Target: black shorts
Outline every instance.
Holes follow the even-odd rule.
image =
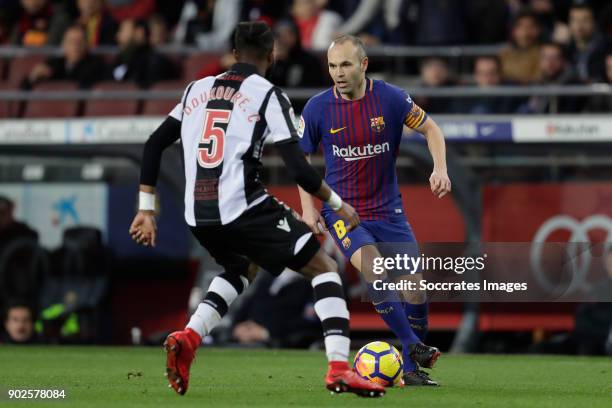
[[[247,269],[251,261],[275,275],[280,274],[286,266],[294,270],[299,270],[309,262],[320,248],[320,244],[306,224],[297,218],[289,208],[281,204],[274,197],[268,197],[261,203],[245,212],[235,220],[228,224],[207,226],[189,227],[197,239],[226,271],[246,275]],[[299,250],[296,254],[296,246]]]

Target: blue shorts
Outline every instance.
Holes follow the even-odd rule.
[[[378,247],[381,254],[386,257],[392,257],[405,254],[412,257],[417,257],[420,255],[418,245],[412,229],[405,216],[399,215],[387,220],[367,220],[361,221],[360,225],[350,232],[346,230],[343,220],[334,212],[330,210],[324,211],[322,213],[331,236],[348,261],[359,248],[368,245],[374,245]],[[405,275],[398,270],[397,273],[391,273],[391,275]],[[381,243],[389,243],[389,245],[380,246]]]

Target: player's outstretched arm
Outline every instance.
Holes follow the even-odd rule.
[[[169,115],[164,122],[153,132],[145,144],[144,148],[140,178],[139,199],[139,210],[131,224],[129,229],[129,233],[133,240],[142,245],[147,246],[156,246],[157,230],[155,218],[155,187],[157,180],[161,162],[163,151],[180,137],[181,122]]]
[[[319,211],[316,207],[312,196],[301,187],[298,184],[298,188],[302,210],[302,219],[310,228],[315,234],[321,234],[325,231],[327,231],[324,220]],[[306,154],[305,157],[308,163],[311,164],[310,155]]]
[[[442,131],[432,118],[428,117],[426,120],[417,130],[424,135],[427,141],[428,147],[433,159],[434,165],[433,171],[429,179],[432,193],[439,198],[441,198],[451,191],[451,182],[447,173],[446,156],[445,141]]]
[[[155,187],[141,184],[139,194],[139,210],[135,216],[129,228],[129,232],[133,240],[142,245],[156,247],[157,229],[155,215]]]
[[[329,207],[337,213],[345,222],[347,230],[350,231],[356,227],[360,222],[359,216],[354,208],[350,205],[342,200],[327,184],[323,179],[319,190],[314,193],[315,196],[327,203]]]

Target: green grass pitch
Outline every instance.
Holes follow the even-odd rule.
[[[165,355],[161,348],[91,347],[23,347],[1,346],[0,351],[0,408],[11,406],[142,407],[223,406],[302,407],[344,406],[467,407],[555,407],[610,407],[612,402],[612,358],[602,358],[512,355],[504,356],[480,355],[443,355],[432,375],[443,384],[438,388],[418,388],[390,389],[382,399],[363,399],[351,394],[332,395],[322,387],[326,364],[323,352],[218,349],[202,348],[193,366],[189,392],[181,398],[168,388],[164,376]],[[9,401],[6,394],[8,388],[31,389],[66,388],[67,398],[63,401]]]

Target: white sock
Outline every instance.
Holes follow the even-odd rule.
[[[220,323],[221,317],[217,311],[213,307],[206,303],[200,303],[195,311],[186,327],[193,330],[203,338],[215,327]]]
[[[314,277],[311,282],[313,287],[315,298],[314,309],[322,324],[324,332],[326,354],[329,361],[348,361],[350,347],[349,328],[349,314],[344,296],[340,277],[337,272],[327,272]]]
[[[203,337],[210,333],[216,327],[227,312],[229,306],[248,286],[248,280],[242,276],[231,275],[224,273],[213,279],[203,300],[198,306],[196,310],[191,317],[189,322],[186,327],[193,330]]]

